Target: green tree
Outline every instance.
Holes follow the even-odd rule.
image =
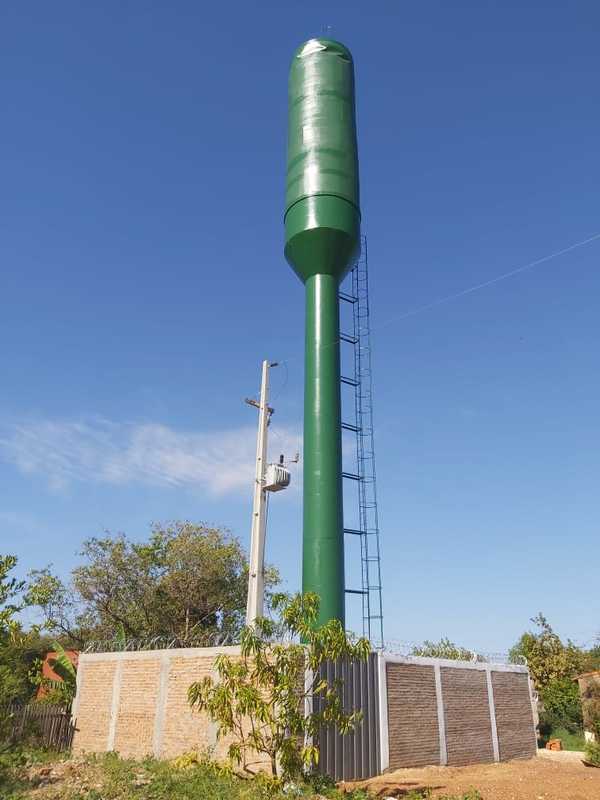
[[[511,661],[517,661],[525,657],[533,681],[543,706],[543,711],[540,717],[540,730],[547,733],[556,728],[563,728],[571,732],[580,732],[582,723],[582,708],[577,683],[573,680],[582,670],[585,658],[583,651],[568,639],[566,645],[554,631],[543,614],[539,613],[532,621],[538,630],[524,633],[510,652]]]
[[[339,620],[332,620],[320,627],[316,627],[320,599],[313,593],[292,596],[278,595],[273,599],[274,607],[281,613],[281,625],[264,618],[258,619],[254,627],[244,627],[241,636],[241,659],[236,659],[223,654],[217,657],[215,665],[218,680],[208,677],[190,686],[188,695],[191,706],[205,712],[217,725],[217,737],[233,735],[233,742],[228,749],[230,758],[248,770],[251,753],[266,755],[270,761],[273,774],[287,780],[314,766],[319,760],[318,732],[321,724],[335,725],[342,734],[350,732],[361,720],[360,712],[344,712],[340,691],[340,682],[329,683],[319,677],[319,668],[326,660],[342,658],[356,660],[365,660],[370,650],[368,640],[349,638]],[[319,699],[318,708],[306,713],[306,700],[310,697]],[[305,669],[314,679],[305,682]],[[299,637],[305,644],[294,643]],[[281,638],[274,638],[279,629]]]
[[[456,645],[447,638],[441,638],[439,642],[435,642],[426,640],[422,644],[412,648],[411,654],[415,656],[426,657],[439,658],[455,660],[471,661],[476,657],[473,652],[463,647]]]
[[[584,652],[584,659],[583,670],[584,672],[600,670],[600,637],[596,637],[596,642],[598,643],[588,650]]]
[[[123,534],[87,539],[80,554],[85,562],[74,569],[69,583],[64,583],[47,569],[31,573],[29,596],[43,611],[49,630],[66,636],[67,640],[79,646],[92,639],[121,639],[163,637],[178,640],[183,643],[213,641],[216,636],[228,641],[237,639],[244,620],[246,600],[248,568],[246,555],[239,541],[223,529],[183,522],[176,522],[167,525],[153,524],[148,540],[135,542]],[[266,572],[266,587],[271,588],[278,580],[277,571],[269,567]]]
[[[572,678],[560,678],[551,681],[538,692],[543,705],[543,719],[551,728],[562,727],[573,734],[581,732],[583,719],[582,712],[582,705],[578,685]]]
[[[574,678],[582,669],[584,662],[584,653],[569,639],[565,645],[554,631],[543,614],[539,614],[531,620],[537,628],[536,632],[527,632],[523,634],[517,643],[510,651],[510,657],[513,662],[517,662],[521,656],[526,659],[531,675],[537,690],[541,693],[552,681]]]
[[[24,606],[24,602],[20,599],[26,584],[10,574],[18,563],[15,555],[0,556],[0,644],[10,638],[18,628],[16,616]]]
[[[0,705],[28,699],[34,688],[28,678],[29,667],[37,654],[31,654],[31,647],[34,639],[40,639],[36,629],[30,634],[24,633],[18,620],[18,614],[27,605],[23,595],[25,587],[24,581],[19,580],[11,574],[17,565],[17,557],[10,555],[0,556]]]

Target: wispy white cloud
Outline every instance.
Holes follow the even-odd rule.
[[[25,475],[42,475],[52,489],[59,490],[77,482],[92,482],[116,485],[139,484],[167,487],[187,487],[201,489],[216,494],[248,490],[254,471],[256,429],[251,426],[215,432],[179,431],[162,424],[152,423],[137,424],[112,422],[104,419],[89,418],[82,421],[56,420],[25,420],[5,426],[0,435],[0,455]],[[277,435],[272,437],[272,448],[291,456],[299,449],[300,435],[289,429],[277,428]]]

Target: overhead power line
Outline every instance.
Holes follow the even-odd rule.
[[[467,295],[512,277],[574,250],[600,238],[600,231],[585,239],[542,257],[534,260],[495,277],[442,297],[404,313],[392,316],[376,327],[380,328],[418,314],[435,307]]]

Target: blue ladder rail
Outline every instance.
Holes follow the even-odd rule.
[[[358,491],[358,526],[344,528],[344,534],[360,540],[360,555],[361,589],[346,589],[347,594],[361,596],[363,635],[369,638],[374,647],[384,647],[380,541],[377,501],[373,418],[373,390],[371,356],[368,257],[366,237],[362,237],[361,255],[349,274],[339,294],[339,301],[352,305],[352,330],[340,333],[340,341],[351,348],[353,369],[353,374],[341,376],[341,384],[351,387],[354,397],[354,423],[346,421],[341,423],[342,430],[355,434],[355,470],[349,465],[342,474],[343,478],[356,483]]]

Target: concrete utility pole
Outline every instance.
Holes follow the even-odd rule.
[[[264,599],[264,557],[266,526],[266,497],[265,481],[267,453],[267,436],[270,417],[274,410],[268,406],[269,378],[269,368],[277,364],[272,364],[265,360],[262,365],[262,374],[260,398],[259,402],[247,399],[247,403],[259,408],[259,416],[257,440],[255,478],[253,500],[249,571],[249,579],[246,620],[247,625],[252,625],[256,618],[263,615]]]

